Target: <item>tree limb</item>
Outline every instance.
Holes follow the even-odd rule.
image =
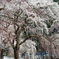
[[[22,41],[19,45],[23,44],[24,42],[30,38],[34,37],[39,38],[43,36],[43,35],[38,36],[34,35],[30,36],[29,36]]]

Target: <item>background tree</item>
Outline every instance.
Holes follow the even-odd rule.
[[[54,2],[58,2],[59,0],[53,0]]]

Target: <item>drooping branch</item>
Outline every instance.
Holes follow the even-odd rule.
[[[4,31],[5,32],[7,33],[5,34],[7,39],[7,42],[8,40],[11,45],[13,49],[14,47],[12,43],[10,38],[10,34],[7,30],[6,28],[1,28],[0,26],[0,29]]]

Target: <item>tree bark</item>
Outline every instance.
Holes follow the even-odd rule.
[[[14,50],[14,59],[20,59],[19,54],[19,48],[15,47]]]
[[[0,59],[3,59],[3,51],[4,50],[0,49]]]
[[[20,42],[19,37],[16,37],[17,41],[16,39],[17,42],[15,47],[14,48],[14,59],[20,59],[20,54],[19,56],[20,50],[19,52],[20,48],[19,43]]]

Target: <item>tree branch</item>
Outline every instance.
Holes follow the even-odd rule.
[[[43,36],[44,35],[38,35],[40,36],[32,35],[34,36],[29,36],[22,41],[19,45],[23,44],[24,42],[30,38],[34,37],[39,38]]]

